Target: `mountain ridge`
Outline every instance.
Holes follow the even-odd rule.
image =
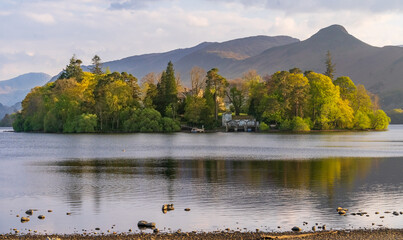
[[[51,76],[45,73],[32,72],[20,75],[11,79],[7,80],[0,81],[0,103],[7,106],[11,106],[23,100],[28,92],[34,87],[41,86],[50,80]]]
[[[273,37],[260,35],[248,37],[235,39],[223,42],[203,42],[193,47],[174,50],[162,53],[153,53],[141,55],[137,55],[113,61],[103,63],[104,68],[108,67],[111,71],[126,72],[133,74],[140,79],[148,73],[153,72],[161,72],[166,68],[166,64],[171,60],[174,64],[176,69],[179,71],[186,81],[191,68],[197,65],[204,68],[213,67],[218,64],[227,64],[259,53],[271,47],[286,44],[300,40],[286,36],[277,36]]]
[[[348,76],[357,84],[362,84],[373,93],[378,94],[381,98],[381,104],[387,109],[402,107],[400,99],[403,94],[403,48],[393,46],[379,47],[372,46],[356,38],[348,33],[345,28],[339,25],[332,25],[319,31],[306,40],[292,44],[271,48],[256,56],[244,60],[219,70],[225,76],[231,78],[239,77],[244,72],[250,69],[256,69],[259,74],[272,74],[277,71],[286,70],[297,67],[304,71],[309,70],[317,72],[325,72],[325,58],[327,50],[331,52],[333,63],[335,63],[335,76]]]
[[[265,36],[261,35],[236,39],[223,42],[203,42],[193,47],[178,49],[162,53],[154,53],[131,56],[117,60],[107,62],[103,64],[104,69],[109,67],[111,71],[128,72],[140,79],[148,73],[153,72],[159,73],[165,69],[168,61],[172,61],[176,72],[180,74],[183,84],[190,87],[190,71],[192,67],[197,66],[202,67],[207,71],[214,67],[220,69],[219,73],[229,79],[240,78],[243,73],[251,69],[256,69],[258,73],[262,75],[275,73],[277,71],[286,70],[297,67],[304,71],[309,70],[323,73],[325,69],[325,60],[326,52],[330,51],[335,68],[335,76],[348,76],[357,84],[362,84],[373,93],[379,94],[384,109],[402,108],[403,96],[403,48],[398,46],[374,47],[351,35],[343,26],[335,24],[325,28],[321,29],[310,37],[302,41],[288,36]],[[54,76],[51,81],[56,80],[58,76]],[[89,66],[83,66],[87,71]]]

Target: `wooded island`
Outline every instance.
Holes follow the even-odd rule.
[[[260,121],[260,131],[267,131],[271,125],[281,130],[292,131],[347,129],[364,130],[368,129],[381,130],[387,129],[390,119],[379,107],[377,96],[368,92],[363,85],[356,86],[349,77],[340,77],[333,80],[333,71],[329,52],[326,75],[308,71],[303,72],[297,68],[262,77],[252,70],[244,74],[240,79],[228,80],[219,74],[219,70],[214,68],[206,72],[197,66],[191,70],[191,90],[181,86],[180,77],[175,75],[174,66],[170,61],[167,67],[158,77],[154,72],[147,75],[139,82],[132,74],[103,71],[99,56],[94,56],[91,72],[83,72],[80,60],[73,57],[57,80],[31,90],[22,103],[22,111],[16,114],[13,125],[14,131],[57,132],[69,133],[100,132],[170,132],[179,131],[182,125],[199,127],[203,126],[210,130],[220,126],[221,113],[231,112],[235,115],[249,115]]]

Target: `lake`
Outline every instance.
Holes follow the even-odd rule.
[[[137,222],[143,220],[155,222],[160,231],[209,231],[229,229],[244,231],[289,231],[294,225],[309,231],[313,225],[326,225],[328,229],[389,228],[403,228],[403,214],[393,215],[394,211],[403,212],[403,125],[390,125],[389,131],[369,132],[328,132],[304,134],[274,133],[224,133],[194,134],[186,133],[164,134],[46,134],[9,132],[11,128],[0,128],[0,233],[10,233],[15,228],[26,234],[31,229],[42,233],[80,233],[100,228],[99,232],[126,232],[130,229],[138,233]],[[20,219],[27,209],[36,209],[29,222],[21,223]],[[163,213],[160,206],[173,203],[176,210]],[[340,206],[349,209],[346,216],[340,216],[335,209]],[[368,212],[361,217],[350,213]],[[46,216],[43,221],[36,217],[41,214]]]

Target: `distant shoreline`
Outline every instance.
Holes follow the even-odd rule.
[[[370,129],[362,130],[350,129],[352,130],[344,129],[320,130],[298,131],[290,131],[292,130],[284,131],[276,129],[270,129],[272,130],[258,131],[252,131],[246,133],[252,133],[269,134],[273,133],[290,134],[302,134],[321,133],[344,132],[379,132],[388,131],[389,129],[382,130],[378,130]],[[56,133],[48,132],[36,131],[22,132],[25,133],[33,133],[56,134],[66,134],[70,135],[81,134],[162,134],[185,133],[190,133],[198,135],[204,133],[193,133],[189,130],[185,129],[187,130],[183,130],[175,132],[167,132],[169,133],[163,132],[121,132],[117,131],[105,132],[101,132],[79,133]],[[218,129],[205,130],[204,134],[205,133],[226,133],[226,130],[223,128],[216,128]],[[245,131],[228,131],[228,133],[245,133]],[[13,130],[6,130],[1,132],[17,132]],[[393,125],[402,125],[400,124],[390,124]],[[5,128],[11,128],[9,127],[2,127]]]

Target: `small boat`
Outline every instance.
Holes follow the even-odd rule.
[[[202,129],[199,128],[192,128],[191,131],[191,133],[204,133],[205,132],[203,127]]]

